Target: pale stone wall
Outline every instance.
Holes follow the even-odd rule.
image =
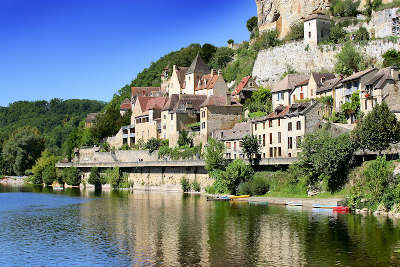
[[[123,144],[123,132],[122,128],[121,128],[116,135],[112,137],[108,137],[106,140],[106,142],[111,146],[109,147],[116,148],[120,148]]]
[[[88,149],[79,149],[79,162],[91,162],[89,163],[104,162],[108,163],[111,162],[136,162],[140,159],[143,159],[145,161],[158,161],[158,155],[156,151],[151,154],[147,151],[143,150],[117,151],[115,153],[109,152],[97,152],[99,148],[90,148]]]
[[[287,70],[287,66],[291,66],[299,73],[324,72],[333,72],[336,60],[335,55],[341,51],[341,45],[320,45],[315,47],[306,45],[302,42],[291,42],[281,46],[261,51],[259,53],[253,68],[252,76],[256,78],[259,84],[272,86],[276,84]],[[375,58],[377,64],[381,64],[383,61],[381,55],[389,49],[395,49],[400,50],[400,46],[399,41],[379,40],[369,41],[366,46],[358,46],[358,48],[366,57]]]

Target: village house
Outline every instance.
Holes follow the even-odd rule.
[[[232,93],[232,96],[236,98],[236,100],[242,104],[244,104],[246,99],[250,99],[253,93],[253,92],[257,90],[257,85],[254,78],[251,76],[247,76],[243,78],[242,79]]]
[[[305,44],[312,46],[316,46],[319,42],[326,40],[329,38],[331,22],[329,16],[322,13],[314,13],[304,19],[304,40]]]
[[[167,66],[163,71],[161,77],[161,91],[166,93],[170,96],[174,94],[182,94],[184,89],[185,89],[185,76],[189,68],[187,67],[179,67],[175,65],[173,65],[173,67],[171,75],[169,75],[169,69]]]
[[[300,151],[300,142],[306,133],[312,132],[315,129],[320,127],[322,119],[322,104],[316,101],[297,104],[293,104],[290,106],[284,106],[280,105],[276,107],[272,113],[267,116],[252,120],[252,131],[259,141],[261,158],[287,158],[296,157]]]
[[[385,102],[393,112],[398,113],[395,115],[399,116],[400,104],[399,79],[399,67],[388,67],[378,71],[369,81],[365,83],[365,88],[362,89],[361,94],[361,111],[365,113],[365,114],[372,110],[375,105]]]
[[[193,124],[200,123],[200,105],[205,102],[208,96],[202,95],[197,95],[173,94],[168,100],[164,106],[161,115],[161,139],[169,139],[169,146],[174,148],[177,144],[180,132],[183,130],[190,131],[188,125]],[[199,132],[198,131],[193,141],[196,146],[199,142]]]
[[[290,105],[290,94],[298,83],[305,80],[309,78],[308,75],[300,74],[289,74],[283,79],[273,88],[272,93],[272,103],[273,109],[280,105],[286,106]]]
[[[335,78],[327,80],[317,89],[316,93],[316,97],[318,98],[330,96],[334,99],[335,99],[335,92],[336,88],[340,88],[341,86],[341,80],[344,78],[340,76]]]
[[[162,96],[163,94],[161,90],[161,87],[131,87],[131,97],[132,111],[133,111],[136,101],[139,96],[155,97]]]
[[[168,99],[167,97],[156,97],[138,96],[133,111],[131,121],[131,125],[135,125],[135,144],[138,144],[140,142],[146,142],[152,138],[159,138],[161,131],[161,111]]]
[[[228,91],[228,88],[223,78],[221,71],[217,71],[212,69],[210,74],[204,75],[202,76],[198,82],[197,86],[195,89],[195,94],[197,95],[214,96],[225,96],[227,91]]]
[[[219,141],[223,142],[225,146],[225,159],[242,159],[247,158],[243,151],[243,147],[242,142],[243,138],[248,135],[252,135],[252,126],[250,122],[243,122],[235,124],[233,128],[228,130],[218,130],[213,133],[213,136]]]
[[[197,54],[191,65],[188,69],[185,75],[185,86],[183,90],[182,91],[183,94],[189,94],[194,95],[195,93],[195,89],[198,85],[199,82],[203,76],[209,74],[211,70],[210,69],[204,62],[202,58],[201,58],[199,54]]]
[[[89,113],[86,118],[85,123],[85,128],[91,128],[95,126],[96,124],[96,123],[98,116],[102,114],[103,113]]]
[[[331,79],[335,78],[335,75],[331,73],[317,73],[313,72],[308,78],[296,84],[295,87],[290,94],[290,104],[296,103],[296,101],[300,100],[308,100],[317,98],[317,93],[318,89],[322,87],[324,82]]]
[[[206,101],[200,106],[200,140],[203,145],[207,144],[209,137],[213,137],[213,133],[217,130],[221,130],[232,129],[235,124],[242,118],[242,106],[237,104],[232,104],[230,93],[225,96],[208,96]]]
[[[121,103],[120,108],[120,112],[121,116],[124,116],[127,112],[132,110],[132,107],[131,100],[127,98]]]

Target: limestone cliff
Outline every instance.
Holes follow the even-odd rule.
[[[258,13],[258,22],[259,28],[261,32],[266,30],[275,29],[280,33],[280,37],[283,38],[289,31],[291,25],[297,22],[302,18],[307,16],[316,11],[327,11],[330,6],[330,0],[256,0],[257,7]]]

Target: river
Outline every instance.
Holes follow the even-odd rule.
[[[96,193],[71,189],[60,193],[38,187],[0,187],[0,266],[364,266],[400,266],[400,223],[387,219],[351,214],[336,214],[329,211],[316,211],[265,205],[252,206],[247,203],[230,202],[207,202],[203,196],[169,193],[129,192],[110,192]]]

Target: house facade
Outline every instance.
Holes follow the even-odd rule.
[[[298,74],[289,74],[283,79],[273,88],[272,93],[272,103],[273,109],[274,109],[280,105],[286,106],[290,105],[290,93],[294,90],[296,85],[302,81],[308,79],[308,75]]]
[[[312,46],[316,46],[319,42],[326,40],[328,40],[330,32],[330,28],[331,22],[329,16],[321,13],[314,13],[304,19],[304,40],[305,44]]]
[[[252,127],[251,122],[244,122],[235,124],[233,128],[228,130],[218,130],[213,133],[213,136],[219,141],[223,142],[225,146],[225,159],[245,159],[246,155],[244,154],[243,149],[242,141],[245,136],[252,134]]]
[[[195,89],[203,75],[209,74],[211,70],[210,69],[204,62],[202,58],[201,58],[199,54],[197,54],[197,55],[190,66],[185,74],[185,87],[182,91],[183,94],[189,94],[194,95],[195,93]]]
[[[163,70],[161,77],[161,90],[170,96],[174,94],[182,94],[185,88],[185,75],[189,68],[187,67],[179,67],[175,65],[174,65],[172,69],[172,73],[170,75],[169,73],[169,69],[167,68]]]
[[[195,89],[195,95],[216,96],[221,96],[225,97],[228,90],[228,88],[222,76],[222,75],[221,71],[211,70],[211,74],[204,75],[200,78],[197,85]]]
[[[243,78],[242,79],[232,93],[232,96],[237,99],[235,100],[243,104],[244,104],[246,99],[250,99],[253,93],[253,92],[257,90],[257,85],[255,79],[251,76],[247,76]]]

